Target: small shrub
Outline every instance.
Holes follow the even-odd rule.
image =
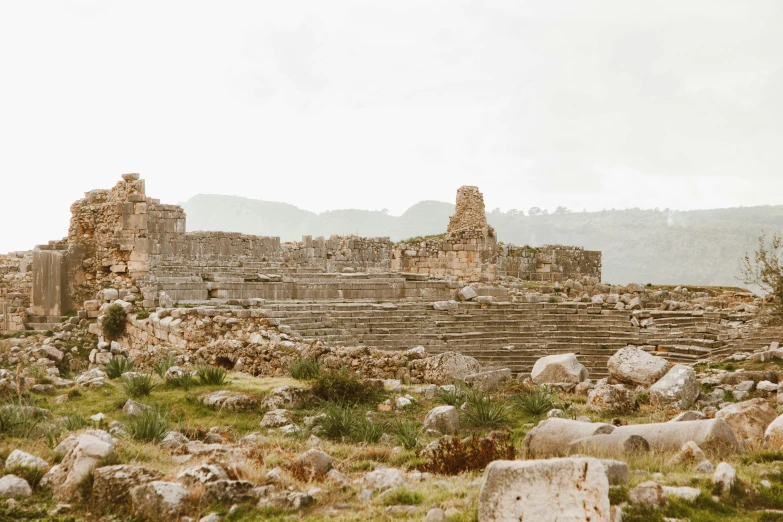
[[[44,332],[44,336],[47,337],[53,337],[54,335],[54,334],[53,330],[47,330]]]
[[[145,319],[149,318],[150,314],[149,310],[144,309],[139,311],[136,314],[136,319]]]
[[[200,384],[205,385],[222,385],[226,382],[227,372],[224,368],[212,366],[202,367],[198,368],[197,373]]]
[[[181,375],[173,377],[167,380],[167,384],[172,385],[170,386],[181,388],[185,391],[189,391],[192,387],[196,385],[196,381],[193,376],[188,370]]]
[[[107,309],[102,320],[102,327],[103,335],[110,340],[117,340],[125,334],[126,324],[126,312],[120,305],[114,304]]]
[[[409,450],[414,449],[418,446],[418,438],[421,431],[419,426],[415,423],[406,419],[396,419],[391,425],[391,426],[400,445]]]
[[[406,505],[410,506],[422,504],[424,498],[421,492],[419,492],[406,487],[402,487],[388,493],[383,496],[382,501],[383,505],[389,506],[396,505]]]
[[[385,432],[385,425],[382,423],[374,421],[362,415],[358,415],[357,420],[351,432],[351,435],[354,440],[358,442],[365,442],[369,444],[373,444],[377,443]]]
[[[104,367],[104,370],[110,379],[116,379],[121,377],[124,373],[132,371],[135,363],[132,359],[128,359],[121,355],[112,358]]]
[[[642,405],[651,405],[651,399],[649,391],[645,390],[636,395],[635,400],[637,406]]]
[[[301,380],[311,380],[316,378],[320,373],[320,365],[317,360],[308,358],[299,358],[291,363],[288,368],[288,372],[294,379]]]
[[[460,386],[455,384],[455,385],[443,388],[444,387],[438,387],[436,391],[436,399],[440,402],[456,407],[460,407],[464,400],[465,395],[464,391]]]
[[[746,453],[741,456],[740,459],[742,463],[747,465],[755,463],[766,463],[783,461],[783,453],[779,450],[763,450],[755,453]]]
[[[471,390],[466,396],[466,401],[469,407],[463,412],[469,423],[475,427],[488,428],[497,429],[508,425],[510,420],[507,407],[504,403],[492,398],[485,392],[481,390]]]
[[[171,354],[167,354],[166,356],[160,359],[156,362],[154,366],[154,370],[161,379],[165,378],[165,375],[169,368],[170,368],[176,364],[176,358]]]
[[[14,399],[0,404],[0,435],[5,435],[9,437],[26,438],[42,438],[46,430],[41,426],[47,412],[35,407],[35,403],[24,399]]]
[[[368,403],[373,402],[378,398],[380,394],[378,390],[359,378],[358,376],[344,369],[321,372],[314,381],[312,386],[312,390],[315,397],[323,401],[350,404]]]
[[[423,466],[424,470],[439,474],[455,475],[467,471],[484,469],[489,463],[495,460],[515,460],[515,450],[508,436],[501,436],[482,438],[474,436],[464,442],[457,437],[447,437],[441,438],[436,448],[430,452]]]
[[[26,480],[33,489],[37,487],[47,470],[35,467],[19,466],[14,466],[12,467],[7,467],[3,470],[3,474],[6,475],[12,474],[17,476]]]
[[[63,428],[68,431],[77,431],[86,427],[90,425],[90,421],[80,412],[74,412],[68,414],[63,421]]]
[[[331,404],[326,407],[325,416],[320,423],[321,430],[326,437],[337,440],[341,440],[348,437],[354,432],[359,421],[359,415],[355,410],[339,404]]]
[[[529,391],[516,396],[515,401],[522,411],[530,415],[536,416],[544,414],[553,408],[553,395],[550,391],[541,389],[533,389]]]
[[[145,374],[138,375],[135,375],[126,380],[123,387],[127,395],[134,398],[144,396],[148,396],[157,385],[155,384],[151,375]]]
[[[144,410],[136,415],[130,417],[126,423],[126,429],[131,438],[141,441],[154,442],[160,442],[170,430],[169,422],[159,412],[151,408]]]

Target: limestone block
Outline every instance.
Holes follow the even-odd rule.
[[[632,346],[618,350],[608,361],[608,371],[610,378],[620,383],[635,384],[649,386],[659,380],[668,372],[670,364],[664,358],[654,356],[643,350]]]
[[[655,405],[675,407],[681,410],[686,410],[693,405],[699,393],[699,384],[696,378],[694,370],[689,366],[682,364],[677,364],[663,377],[652,386],[649,391],[652,404]]]
[[[604,467],[599,460],[590,458],[568,458],[530,461],[494,461],[486,469],[480,494],[478,519],[484,522],[516,522],[522,520],[534,520],[538,522],[568,521],[573,522],[609,522],[611,518],[608,493],[609,485]]]
[[[765,399],[758,398],[729,405],[716,413],[715,418],[723,419],[731,428],[738,439],[749,449],[760,449],[763,445],[765,432],[769,425],[776,419],[777,415],[775,411]]]

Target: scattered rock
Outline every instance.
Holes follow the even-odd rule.
[[[628,494],[629,501],[634,505],[650,507],[657,509],[666,509],[669,505],[669,499],[661,486],[653,481],[647,481],[630,490]]]
[[[443,434],[454,435],[458,434],[460,427],[459,411],[453,406],[444,405],[436,407],[429,411],[425,417],[424,422],[424,430],[434,430]]]
[[[30,486],[26,480],[13,474],[9,474],[0,478],[0,498],[9,499],[15,499],[25,497],[29,497],[33,494]]]
[[[607,384],[603,384],[595,387],[588,393],[587,408],[591,411],[598,413],[622,413],[632,411],[635,407],[635,401],[634,394],[622,384],[613,385]]]
[[[722,494],[725,495],[729,493],[737,480],[737,476],[736,472],[732,466],[725,462],[720,462],[716,468],[713,477],[713,483],[720,486]]]
[[[113,506],[126,504],[129,500],[129,492],[132,487],[145,484],[159,479],[164,475],[160,471],[142,466],[126,465],[115,465],[98,468],[94,471],[91,501],[99,506]]]
[[[174,482],[155,481],[134,487],[129,491],[132,503],[132,509],[135,515],[146,521],[155,521],[176,518],[183,509],[186,498],[188,494],[188,490],[184,485]]]

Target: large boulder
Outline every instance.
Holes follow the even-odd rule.
[[[578,362],[576,355],[572,353],[546,356],[538,359],[534,365],[531,373],[531,377],[534,383],[539,385],[544,384],[564,383],[577,384],[588,379],[588,371],[585,366]]]
[[[569,454],[569,446],[573,441],[596,435],[604,435],[613,432],[615,427],[609,424],[588,422],[557,418],[550,418],[542,421],[534,428],[527,433],[524,440],[524,444],[528,458],[538,459],[556,456],[565,456]]]
[[[783,450],[783,414],[772,421],[765,430],[764,441],[766,447],[777,450]]]
[[[775,411],[765,399],[757,398],[727,406],[716,413],[715,418],[723,419],[732,429],[736,437],[750,449],[759,449],[763,446],[765,431],[770,424],[776,419],[777,415]]]
[[[113,455],[114,441],[110,434],[100,430],[91,430],[77,436],[70,440],[66,439],[59,446],[65,445],[67,451],[61,463],[52,467],[42,479],[41,483],[42,487],[51,489],[55,499],[62,502],[80,500],[82,491],[79,485],[90,476],[101,460]]]
[[[24,497],[29,497],[33,494],[30,486],[26,480],[13,474],[9,474],[0,478],[0,498],[5,499],[16,499]]]
[[[486,469],[479,497],[478,520],[485,522],[537,521],[542,522],[567,521],[572,522],[610,522],[609,484],[605,468],[599,460],[590,458],[567,458],[561,459],[518,461],[493,461]]]
[[[456,380],[463,381],[467,376],[479,373],[481,370],[481,366],[475,358],[454,352],[444,352],[444,353],[422,359],[416,360],[410,362],[411,375],[415,377],[418,381],[437,384],[449,384]]]
[[[677,364],[668,371],[665,376],[652,385],[649,390],[651,403],[656,406],[673,407],[682,410],[686,410],[694,404],[699,394],[699,384],[694,371],[692,367],[682,364]]]
[[[189,490],[184,485],[174,482],[154,481],[149,483],[133,487],[130,491],[133,512],[138,517],[146,521],[170,520],[178,517],[183,508]]]
[[[721,419],[628,425],[617,427],[611,434],[615,437],[627,437],[631,435],[636,435],[647,441],[651,451],[659,453],[666,452],[677,453],[688,441],[693,441],[706,452],[718,455],[729,455],[742,451],[742,446],[727,423]],[[594,442],[591,440],[583,440],[582,444],[588,445]],[[590,439],[597,439],[605,435],[598,435]],[[603,444],[603,440],[596,443]]]
[[[626,386],[621,384],[614,385],[606,384],[602,384],[589,391],[588,395],[587,406],[588,410],[599,413],[622,413],[632,411],[635,407],[635,397],[632,391],[626,388]]]
[[[670,364],[664,358],[654,356],[643,350],[632,346],[628,346],[616,352],[608,361],[608,371],[610,379],[619,383],[648,386],[653,384],[660,379],[668,372]]]
[[[446,405],[436,407],[429,411],[424,418],[424,430],[434,430],[447,435],[454,435],[458,434],[460,427],[460,422],[459,413],[456,407]]]
[[[124,505],[129,501],[129,491],[133,487],[160,479],[164,475],[160,471],[142,466],[128,465],[115,465],[97,468],[94,472],[94,477],[92,491],[92,500],[94,504],[99,506]]]

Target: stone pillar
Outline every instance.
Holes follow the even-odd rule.
[[[39,316],[62,316],[70,310],[70,299],[68,291],[67,251],[59,250],[44,250],[36,249],[33,253],[33,275],[32,306],[33,314]]]
[[[0,300],[0,332],[9,331],[10,329],[9,306],[6,300]]]
[[[450,234],[465,230],[482,230],[488,228],[486,217],[483,195],[477,186],[462,186],[457,190],[456,209],[455,214],[450,219],[447,232]]]

